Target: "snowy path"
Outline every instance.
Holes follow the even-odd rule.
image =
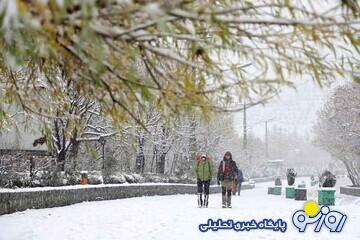
[[[304,202],[287,199],[283,196],[267,196],[267,188],[271,183],[256,184],[255,190],[242,191],[242,196],[233,198],[233,209],[220,209],[220,194],[210,195],[209,209],[200,209],[196,207],[196,195],[157,196],[105,201],[80,203],[70,206],[47,209],[29,210],[8,215],[0,216],[0,240],[7,240],[43,240],[98,239],[119,239],[124,240],[131,239],[165,239],[169,240],[178,239],[187,240],[194,239],[199,240],[204,239],[208,240],[235,239],[329,239],[344,239],[351,240],[360,239],[360,198],[338,194],[335,209],[347,214],[348,218],[341,233],[329,233],[328,228],[323,228],[320,233],[313,232],[313,226],[307,229],[305,233],[298,233],[296,228],[291,223],[292,214],[298,209],[302,209]],[[216,232],[211,231],[203,233],[198,230],[198,225],[206,222],[209,217],[216,220],[221,217],[223,220],[232,219],[236,221],[259,220],[266,218],[276,219],[281,218],[288,223],[288,230],[284,233],[267,230],[253,230],[249,232],[236,232],[232,230],[223,230]],[[316,199],[315,188],[310,190],[309,198]]]

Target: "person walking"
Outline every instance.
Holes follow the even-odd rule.
[[[241,186],[244,179],[243,176],[242,170],[240,168],[238,169],[237,182],[237,188],[238,196],[240,196]]]
[[[232,179],[232,185],[231,189],[232,191],[232,195],[236,195],[238,183],[237,182],[237,175],[234,179],[233,181]],[[237,167],[237,173],[239,169]]]
[[[212,167],[209,159],[204,153],[201,157],[201,159],[197,161],[195,169],[197,179],[198,195],[198,206],[199,208],[203,207],[207,208],[208,207],[209,195],[209,189],[210,183],[212,176]]]
[[[232,154],[230,152],[226,152],[223,159],[220,163],[218,169],[217,180],[219,186],[221,183],[222,191],[222,207],[225,208],[231,208],[231,203],[232,181],[236,179],[237,173],[237,167],[235,162],[232,158]]]

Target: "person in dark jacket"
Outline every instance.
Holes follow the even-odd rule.
[[[243,178],[243,174],[241,169],[238,169],[237,182],[237,188],[238,196],[240,196],[241,186],[244,179]]]
[[[212,168],[211,163],[207,156],[205,154],[201,156],[201,160],[198,160],[196,164],[195,170],[197,179],[198,193],[198,207],[203,207],[207,208],[208,206],[209,194],[209,189],[210,183],[212,176]],[[203,192],[204,194],[204,199],[203,196]]]
[[[231,191],[232,181],[236,179],[237,175],[237,167],[235,161],[233,161],[232,156],[230,152],[226,152],[223,159],[220,163],[219,165],[217,178],[219,186],[221,182],[222,192],[222,208],[227,208],[225,207],[231,208]]]

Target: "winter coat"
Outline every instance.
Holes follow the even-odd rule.
[[[201,181],[206,181],[211,180],[212,176],[212,168],[211,164],[209,160],[198,160],[196,164],[195,170],[197,179]]]
[[[217,178],[219,182],[220,181],[229,180],[233,180],[236,178],[238,171],[235,161],[231,160],[222,160],[219,165]]]
[[[241,169],[238,169],[237,182],[240,183],[238,182],[243,182],[244,178],[243,180],[243,174]]]

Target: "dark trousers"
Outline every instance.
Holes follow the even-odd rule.
[[[204,181],[198,180],[197,185],[198,189],[198,193],[203,193],[204,191],[205,195],[209,195],[209,192],[210,180]]]
[[[222,194],[223,196],[228,195],[226,196],[231,197],[231,193],[232,193],[231,189],[232,188],[228,189],[227,188],[223,186],[222,189]]]

